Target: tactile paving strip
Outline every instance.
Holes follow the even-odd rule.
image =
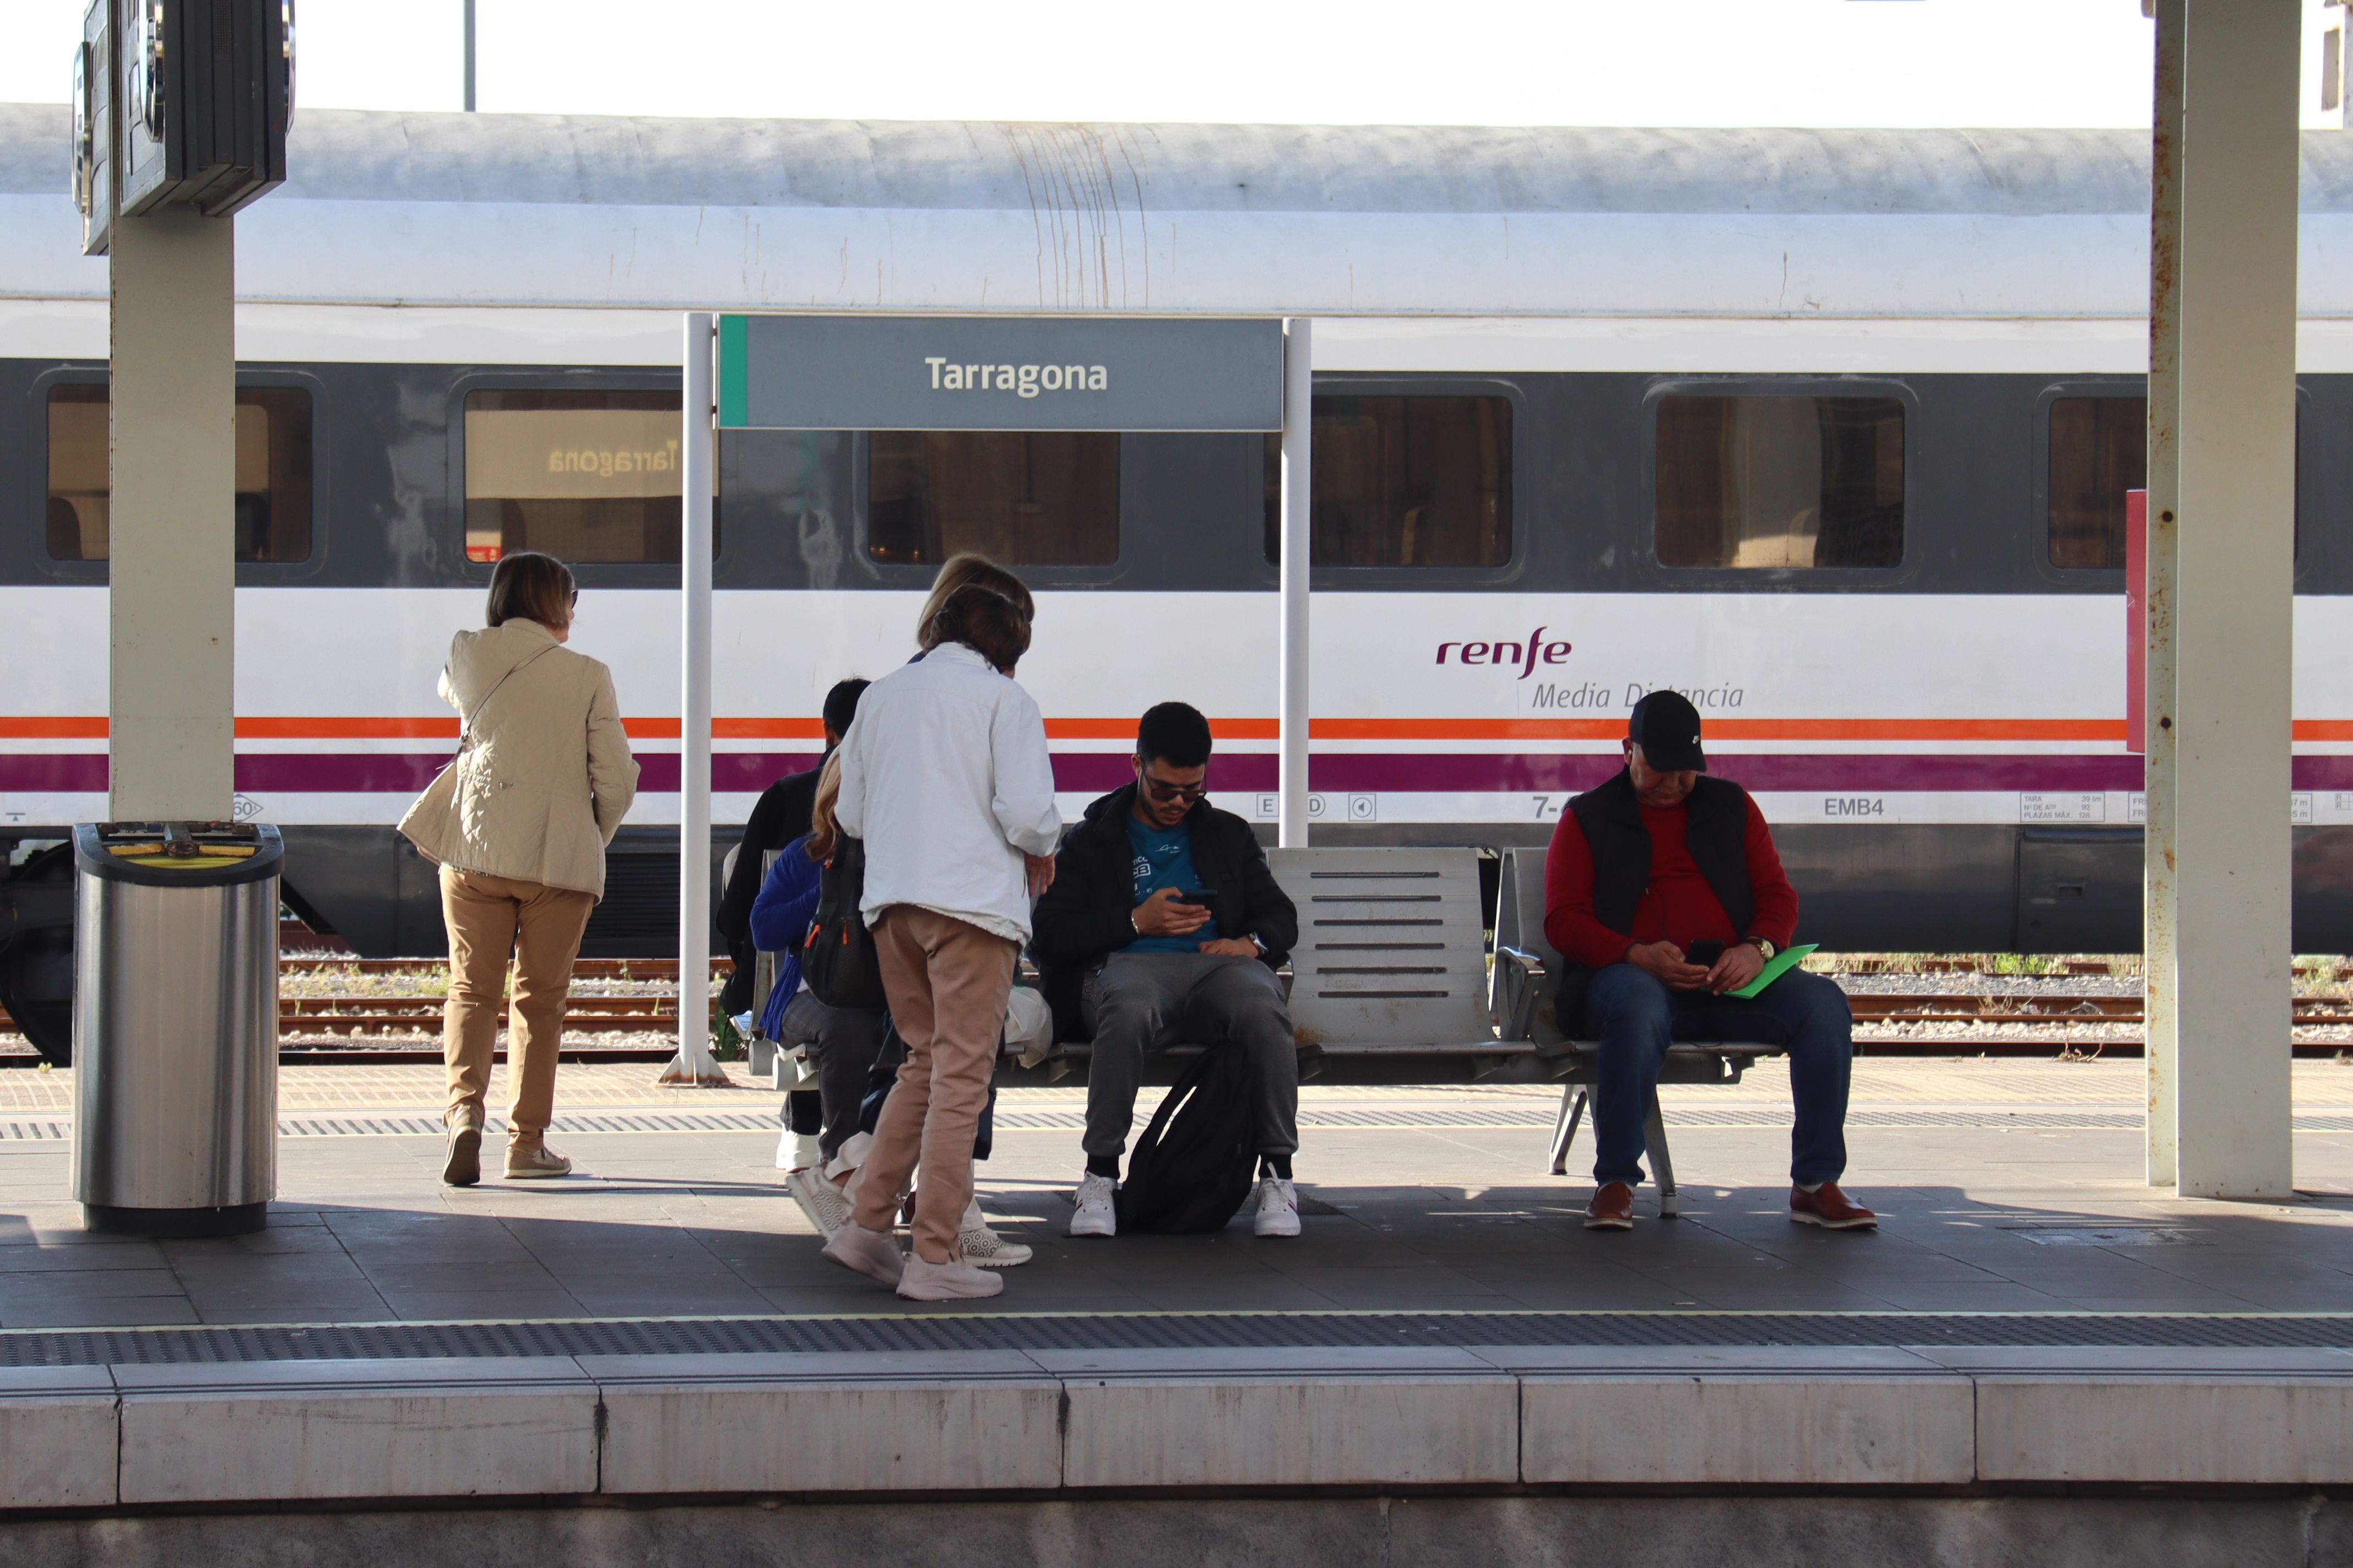
[[[322,1360],[798,1352],[1350,1348],[1388,1346],[1898,1346],[2353,1349],[2353,1315],[2274,1315],[1614,1312],[1398,1313],[969,1315],[538,1321],[0,1331],[0,1366],[240,1363]]]
[[[2085,1110],[2035,1112],[1978,1110],[1862,1111],[1851,1112],[1846,1125],[1859,1128],[2068,1131],[2138,1130],[2143,1121],[2137,1112]],[[1439,1111],[1301,1111],[1302,1127],[1345,1130],[1548,1129],[1554,1124],[1550,1111],[1536,1115],[1509,1110]],[[561,1114],[553,1131],[560,1133],[716,1131],[775,1131],[778,1124],[773,1113],[646,1111]],[[440,1136],[441,1123],[430,1116],[312,1113],[280,1118],[280,1136]],[[1780,1130],[1791,1125],[1788,1108],[1757,1107],[1717,1110],[1676,1108],[1671,1125],[1715,1128]],[[1082,1110],[998,1112],[995,1125],[1007,1131],[1079,1131],[1085,1125]],[[72,1133],[69,1121],[16,1119],[0,1121],[0,1142],[68,1140]],[[2353,1131],[2353,1115],[2312,1114],[2294,1118],[2296,1131]],[[503,1122],[493,1116],[490,1131],[503,1131]]]
[[[2083,1110],[2019,1112],[1983,1110],[1855,1110],[1846,1121],[1853,1128],[2064,1131],[2137,1130],[2143,1123],[2138,1112]],[[1298,1121],[1303,1128],[1343,1130],[1549,1129],[1554,1113],[1549,1109],[1518,1109],[1368,1110],[1303,1110]],[[651,1110],[562,1113],[553,1130],[558,1134],[702,1131],[776,1131],[777,1117],[769,1111],[698,1112]],[[282,1137],[441,1136],[441,1122],[430,1115],[307,1112],[280,1118]],[[1788,1108],[1767,1105],[1715,1110],[1675,1107],[1670,1126],[1779,1131],[1792,1124]],[[1078,1131],[1084,1127],[1083,1110],[998,1111],[995,1125],[1008,1131]],[[0,1142],[70,1141],[69,1118],[17,1118],[0,1120]],[[2295,1116],[2296,1131],[2353,1131],[2353,1115],[2318,1113]],[[505,1123],[493,1116],[488,1131],[502,1133]]]

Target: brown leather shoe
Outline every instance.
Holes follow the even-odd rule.
[[[1610,1182],[1599,1186],[1586,1208],[1583,1223],[1586,1229],[1631,1230],[1633,1223],[1632,1205],[1633,1194],[1630,1184],[1623,1182]]]
[[[1834,1182],[1825,1182],[1811,1194],[1793,1184],[1789,1198],[1791,1221],[1835,1230],[1875,1228],[1878,1222],[1875,1213],[1848,1199]]]

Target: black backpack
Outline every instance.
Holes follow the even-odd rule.
[[[1132,1154],[1127,1180],[1116,1190],[1115,1205],[1118,1229],[1124,1233],[1198,1234],[1221,1230],[1244,1204],[1253,1188],[1258,1156],[1255,1149],[1251,1077],[1245,1051],[1228,1045],[1207,1049],[1177,1079],[1160,1104]]]
[[[817,1000],[828,1007],[881,1012],[887,1008],[875,945],[860,910],[863,896],[864,863],[862,840],[841,834],[820,873],[818,899],[802,953],[802,973]]]

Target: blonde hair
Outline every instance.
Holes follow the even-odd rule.
[[[805,850],[812,861],[822,863],[833,856],[840,832],[835,813],[841,783],[841,763],[838,750],[826,758],[813,795],[811,816],[811,829]]]
[[[943,640],[933,629],[950,599],[962,588],[976,584],[1010,599],[1024,621],[1035,620],[1035,605],[1029,591],[1013,573],[976,552],[965,552],[952,556],[943,564],[918,616],[917,630],[918,646],[927,652]]]

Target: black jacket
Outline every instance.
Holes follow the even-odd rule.
[[[1054,884],[1034,907],[1031,953],[1041,972],[1044,994],[1054,1010],[1058,1037],[1072,1043],[1091,1037],[1079,1005],[1082,981],[1111,954],[1134,942],[1133,850],[1127,834],[1136,785],[1130,784],[1090,804],[1082,819],[1062,840]],[[1269,965],[1281,964],[1299,938],[1297,910],[1276,882],[1250,824],[1203,801],[1187,813],[1193,863],[1202,883],[1215,891],[1211,907],[1216,935],[1222,938],[1257,937],[1264,943]]]
[[[750,914],[764,878],[765,852],[781,848],[810,832],[813,803],[821,767],[778,779],[762,793],[746,825],[732,874],[725,881],[714,921],[733,964],[723,992],[723,1005],[731,1016],[750,1007],[755,952],[750,931]]]

